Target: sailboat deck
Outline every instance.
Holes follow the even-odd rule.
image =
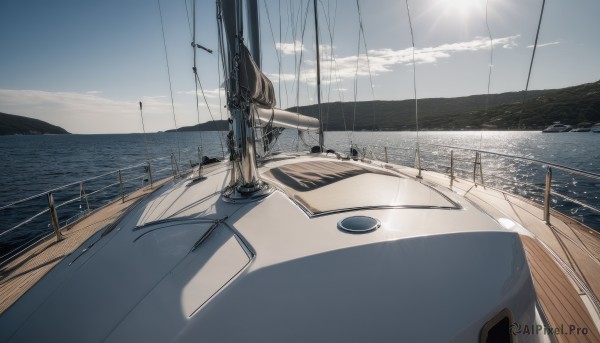
[[[126,197],[124,202],[119,200],[111,203],[71,226],[61,231],[63,239],[57,242],[54,236],[23,254],[0,269],[0,314],[4,312],[55,266],[92,236],[105,227],[116,221],[127,210],[141,199],[155,190],[170,179],[169,178],[154,184],[154,188],[146,187],[135,192]]]
[[[524,246],[534,281],[534,285],[538,299],[547,317],[550,327],[555,328],[562,328],[562,332],[556,335],[559,342],[600,342],[600,335],[591,316],[587,315],[586,307],[577,291],[571,286],[571,282],[544,248],[534,239],[524,236],[520,236]],[[585,328],[588,330],[585,335],[580,331],[577,335],[577,328],[581,329]]]
[[[559,342],[586,341],[600,341],[600,335],[598,328],[600,320],[594,306],[597,306],[596,294],[600,294],[600,234],[566,216],[553,212],[551,218],[551,226],[542,221],[543,211],[539,206],[525,199],[463,180],[455,180],[453,190],[484,210],[495,219],[507,218],[521,225],[531,232],[532,236],[521,235],[533,277],[537,295],[545,315],[552,327],[563,327],[564,333],[569,333],[570,327],[585,328],[587,335],[564,334],[555,336]],[[59,242],[51,240],[36,247],[0,269],[0,313],[2,313],[66,256],[77,248],[87,239],[114,221],[139,199],[153,191],[147,188],[133,194],[123,203],[117,201],[96,212],[63,232],[65,239]],[[424,182],[448,187],[449,180],[446,175],[430,172],[423,172]],[[397,170],[409,176],[416,176],[416,169],[391,166]]]
[[[482,186],[463,179],[455,179],[452,189],[478,206],[496,219],[505,218],[511,220],[527,229],[535,238],[521,235],[533,277],[537,295],[550,326],[555,328],[562,326],[567,334],[571,325],[589,330],[587,335],[556,335],[558,342],[600,341],[598,307],[597,295],[600,294],[600,234],[586,226],[558,212],[551,211],[550,225],[543,221],[543,210],[540,205],[526,199],[491,188]],[[422,174],[424,181],[448,188],[450,179],[447,175],[424,171]],[[417,176],[418,170],[411,168],[402,168],[398,170],[410,176]]]

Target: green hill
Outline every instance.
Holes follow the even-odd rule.
[[[0,135],[29,135],[52,134],[70,134],[64,129],[40,120],[16,115],[8,114],[0,112]]]
[[[477,125],[487,127],[491,126],[506,129],[543,129],[556,121],[575,126],[580,123],[587,122],[593,123],[600,122],[600,80],[598,82],[560,89],[535,97],[528,97],[524,104],[518,103],[498,105],[488,111],[487,115],[481,110],[468,113],[469,117],[473,119]]]
[[[582,122],[600,122],[600,81],[562,89],[551,90],[529,91],[523,104],[523,92],[512,92],[490,95],[488,111],[485,111],[487,94],[452,98],[430,98],[418,100],[419,130],[478,130],[482,129],[501,130],[515,130],[519,129],[540,130],[557,121],[567,124],[576,125]],[[377,101],[325,103],[321,105],[325,131],[353,130],[353,119],[355,115],[354,130],[377,130],[398,131],[415,129],[415,100],[403,100],[401,101]],[[317,105],[288,108],[294,111],[314,117],[318,115]]]
[[[510,92],[498,94],[479,95],[451,98],[434,98],[418,99],[419,121],[419,130],[541,130],[556,121],[575,126],[580,123],[587,122],[593,123],[600,122],[600,80],[598,82],[560,89],[529,91],[523,103],[523,92]],[[415,130],[415,101],[410,99],[398,101],[383,101],[341,102],[325,103],[321,105],[325,131],[353,130],[357,131],[366,130],[396,131]],[[296,112],[318,118],[318,109],[316,105],[287,108],[289,111]],[[180,128],[179,131],[215,131],[215,123],[209,122],[198,125]],[[219,130],[228,130],[228,122],[219,120],[215,122]],[[488,111],[484,111],[488,101]]]
[[[181,132],[192,131],[229,131],[229,124],[227,120],[216,120],[213,122],[208,122],[191,126],[180,127],[177,131]],[[175,132],[175,129],[171,129],[164,132]]]

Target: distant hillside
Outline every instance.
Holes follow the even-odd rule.
[[[593,83],[555,90],[539,96],[528,97],[524,105],[520,103],[502,104],[489,109],[486,116],[483,111],[474,111],[467,114],[478,126],[507,129],[542,129],[556,121],[574,126],[584,122],[595,123],[600,122],[600,81]],[[455,116],[449,119],[454,120]]]
[[[179,132],[194,131],[229,131],[229,125],[227,120],[217,120],[214,122],[208,122],[197,125],[191,126],[182,127],[178,129]],[[172,130],[168,130],[165,132],[174,132],[177,130],[173,129]]]
[[[64,129],[40,120],[16,115],[8,114],[0,112],[0,135],[29,135],[52,134],[70,134]]]
[[[580,123],[587,122],[595,123],[600,121],[600,80],[598,82],[560,89],[528,91],[523,105],[523,92],[510,92],[490,95],[487,115],[485,110],[487,95],[476,95],[452,98],[430,98],[418,100],[419,120],[419,130],[541,130],[556,121],[575,126]],[[325,131],[362,130],[400,131],[415,130],[415,104],[413,99],[397,101],[372,101],[323,103],[322,109]],[[318,110],[316,105],[289,108],[288,110],[318,118]],[[180,128],[179,131],[215,131],[215,124],[209,122],[198,125]],[[228,130],[228,122],[224,120],[215,122],[220,130]],[[354,113],[356,113],[356,119],[353,127]]]
[[[418,100],[419,126],[420,130],[472,130],[487,129],[506,130],[525,129],[536,130],[544,128],[556,121],[573,125],[583,122],[600,122],[600,81],[594,83],[554,90],[528,91],[524,106],[522,102],[523,92],[512,92],[490,95],[487,116],[485,113],[486,95],[477,95],[453,98],[431,98]],[[380,101],[352,102],[338,102],[321,104],[326,131],[352,130],[353,114],[357,113],[353,130],[377,130],[398,131],[415,129],[415,100],[404,100],[400,101]],[[298,112],[317,118],[318,109],[316,105],[298,107]],[[291,107],[289,111],[296,111],[296,107]]]

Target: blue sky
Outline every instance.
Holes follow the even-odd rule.
[[[0,111],[37,118],[61,126],[74,133],[115,133],[142,132],[137,101],[144,101],[144,116],[147,132],[174,128],[168,80],[157,1],[127,0],[85,1],[77,0],[32,1],[0,0]],[[411,42],[405,3],[397,0],[359,0],[369,59],[368,64],[362,40],[358,59],[359,22],[356,0],[320,0],[320,38],[322,57],[323,101],[353,101],[356,73],[357,100],[401,100],[413,97],[413,81]],[[489,40],[485,22],[485,0],[409,0],[415,37],[418,98],[460,96],[486,93],[490,57]],[[530,89],[558,88],[600,80],[600,46],[598,42],[600,2],[593,0],[547,1],[531,82]],[[272,78],[277,94],[282,86],[279,103],[282,108],[315,103],[316,99],[314,75],[314,27],[311,1],[302,44],[301,30],[308,0],[260,0],[263,70]],[[530,0],[488,0],[488,21],[494,41],[491,93],[524,90],[541,2]],[[187,17],[185,0],[167,1],[161,3],[171,75],[175,111],[178,127],[198,123],[195,105],[190,27]],[[219,104],[219,82],[214,1],[197,0],[197,42],[215,50],[213,55],[198,51],[199,74],[214,118],[227,117],[226,111]],[[293,41],[298,52],[303,48],[298,97],[295,68],[300,54],[294,55]],[[207,108],[200,97],[200,122],[210,120]],[[278,54],[281,58],[282,80],[279,75]],[[280,17],[282,36],[279,40]]]

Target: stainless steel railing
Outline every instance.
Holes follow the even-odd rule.
[[[414,167],[418,169],[435,171],[449,175],[449,183],[452,188],[456,176],[471,180],[475,183],[495,188],[528,198],[539,203],[544,208],[544,220],[550,225],[550,214],[551,210],[562,212],[572,217],[582,209],[588,212],[587,224],[600,231],[600,189],[598,182],[600,178],[598,174],[534,158],[515,156],[496,152],[445,145],[431,144],[420,144],[420,149],[406,147],[374,146],[369,147],[369,152],[362,153],[363,157],[410,166],[414,159]],[[522,175],[511,175],[506,169],[517,169],[512,172],[519,172],[518,162],[524,167],[520,167],[531,171]],[[583,189],[577,190],[575,186],[578,182]],[[587,181],[579,182],[574,181],[576,177]]]
[[[0,230],[0,266],[4,265],[23,252],[54,235],[57,241],[62,239],[61,231],[79,221],[105,205],[114,201],[124,201],[128,195],[142,188],[147,187],[153,188],[156,180],[168,177],[178,178],[191,172],[194,166],[182,171],[174,154],[170,155],[156,158],[86,179],[77,181],[0,206],[0,214],[4,223],[11,222],[5,212],[31,212],[24,218],[19,219]],[[79,202],[79,209],[68,208]],[[68,217],[61,221],[59,214]],[[91,204],[92,197],[97,201]],[[158,169],[153,168],[158,165]]]

